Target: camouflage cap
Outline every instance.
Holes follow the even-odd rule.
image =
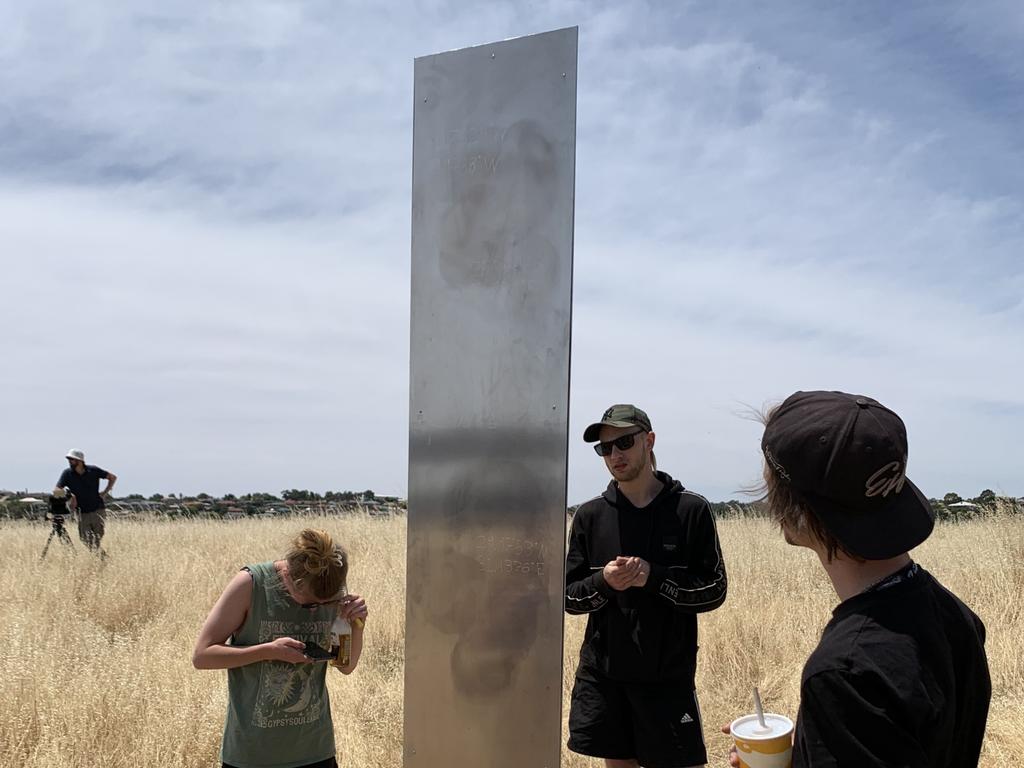
[[[590,443],[599,441],[600,429],[604,426],[619,427],[627,427],[634,426],[639,427],[648,432],[652,431],[651,423],[646,413],[632,404],[616,404],[608,408],[604,413],[600,421],[590,425],[585,429],[583,437],[584,441]]]

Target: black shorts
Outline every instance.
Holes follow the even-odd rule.
[[[339,768],[335,757],[332,757],[325,760],[303,766],[300,768]],[[222,768],[233,768],[235,767],[226,763],[222,763]]]
[[[571,700],[568,749],[589,756],[612,759],[635,759],[646,768],[676,768],[704,765],[707,759],[700,714],[696,693],[689,681],[649,683],[621,683],[595,675],[576,676]]]

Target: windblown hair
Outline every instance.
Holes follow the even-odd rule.
[[[292,582],[301,589],[307,589],[319,600],[330,600],[345,591],[349,564],[348,554],[340,544],[336,543],[328,532],[322,530],[304,529],[294,539],[288,552],[285,557]]]
[[[783,532],[799,538],[811,537],[821,543],[826,550],[828,561],[832,561],[838,552],[842,552],[844,557],[860,562],[864,561],[845,549],[835,536],[829,532],[814,509],[812,502],[799,490],[777,472],[770,462],[763,460],[763,482],[749,490],[767,505],[770,518],[779,525]],[[757,418],[767,429],[777,410],[778,406],[755,413]]]

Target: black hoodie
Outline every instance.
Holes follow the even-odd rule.
[[[697,636],[697,613],[713,610],[724,602],[727,589],[725,566],[710,505],[704,497],[688,491],[664,472],[655,473],[665,486],[652,502],[640,510],[632,505],[612,480],[604,494],[582,505],[573,516],[566,565],[566,611],[570,614],[589,614],[577,675],[598,674],[623,682],[692,681],[696,670]],[[645,587],[616,591],[605,582],[602,568],[618,556],[640,556],[652,565]]]

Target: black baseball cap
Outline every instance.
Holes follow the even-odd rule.
[[[631,404],[617,404],[609,407],[602,416],[601,420],[590,425],[585,429],[583,437],[584,441],[589,443],[598,441],[601,428],[604,426],[621,427],[637,426],[648,432],[652,431],[650,420],[644,411]]]
[[[934,528],[934,513],[925,495],[905,477],[908,452],[905,425],[898,415],[872,398],[840,392],[794,392],[771,414],[762,439],[764,457],[781,477],[805,495],[824,526],[849,553],[868,560],[888,559],[922,544]]]

